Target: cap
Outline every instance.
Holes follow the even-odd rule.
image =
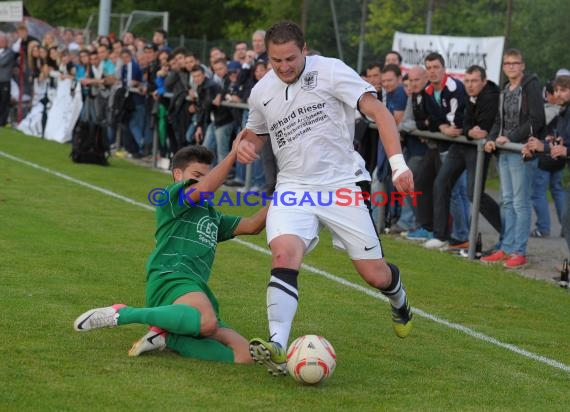
[[[560,68],[556,73],[555,77],[564,76],[570,76],[570,70],[564,68]]]
[[[239,62],[235,61],[229,61],[227,67],[229,72],[236,72],[240,70],[241,69],[241,65]]]

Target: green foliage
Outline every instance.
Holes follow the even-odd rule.
[[[563,0],[534,1],[530,0],[515,0],[514,5],[512,31],[510,46],[519,48],[525,57],[527,72],[537,72],[543,84],[546,80],[553,78],[557,70],[563,67],[570,68],[570,56],[567,52],[567,42],[570,37],[570,26],[567,19],[570,14],[570,2]]]
[[[366,28],[366,40],[372,51],[372,55],[376,56],[374,60],[380,60],[381,55],[392,48],[393,35],[395,31],[400,31],[410,33],[425,33],[425,24],[426,2],[423,0],[370,0],[368,18]]]
[[[113,13],[130,13],[133,9],[142,10],[169,11],[170,15],[171,44],[178,45],[180,36],[189,39],[200,39],[189,48],[205,55],[206,50],[215,44],[225,45],[237,40],[250,40],[252,32],[260,28],[266,28],[278,20],[289,19],[300,23],[303,3],[307,5],[307,22],[306,35],[309,47],[329,56],[339,57],[332,16],[330,0],[269,0],[261,2],[256,0],[185,0],[113,0]],[[564,67],[570,68],[570,56],[566,51],[566,41],[570,36],[570,26],[566,23],[570,12],[570,2],[566,0],[513,0],[513,9],[510,45],[521,49],[527,61],[527,71],[538,73],[542,81],[552,77],[557,69]],[[369,0],[366,28],[364,56],[365,64],[381,59],[392,46],[394,31],[425,34],[428,0]],[[505,34],[507,2],[503,0],[433,0],[432,34],[467,36],[501,36]],[[99,0],[56,2],[48,0],[26,0],[26,5],[33,16],[43,19],[55,26],[83,27],[91,14],[98,12]],[[337,15],[344,60],[352,67],[356,67],[359,38],[362,0],[334,0]]]

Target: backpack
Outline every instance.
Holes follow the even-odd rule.
[[[96,164],[108,166],[109,149],[106,137],[104,135],[103,130],[100,126],[79,120],[74,128],[72,140],[72,149],[70,156],[75,163],[85,163]]]
[[[110,124],[115,125],[126,122],[134,109],[134,103],[128,89],[122,86],[113,91],[109,100],[110,114]]]

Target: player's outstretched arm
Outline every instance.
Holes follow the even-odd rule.
[[[233,234],[236,236],[246,234],[258,234],[265,228],[267,212],[268,212],[269,204],[258,211],[254,215],[247,217],[241,219]]]
[[[373,120],[377,124],[381,142],[384,147],[392,168],[392,177],[397,190],[405,192],[410,192],[414,190],[413,177],[403,158],[400,142],[400,138],[394,118],[387,108],[370,93],[366,93],[360,99],[359,104],[359,108],[361,112]]]
[[[240,132],[238,136],[241,137],[241,141],[238,150],[237,160],[241,163],[245,164],[249,164],[258,159],[259,157],[258,153],[260,153],[267,137],[268,136],[259,136],[249,129],[245,128]]]
[[[197,183],[186,188],[186,196],[195,202],[199,202],[202,200],[201,195],[202,192],[213,193],[223,184],[229,172],[233,166],[237,158],[238,147],[242,137],[238,135],[234,141],[231,150],[225,158],[205,176]]]

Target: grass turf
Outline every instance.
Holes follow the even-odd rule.
[[[0,371],[4,381],[0,388],[0,410],[126,410],[144,409],[222,410],[411,410],[565,410],[569,402],[568,372],[532,360],[416,315],[413,335],[402,341],[392,334],[388,304],[305,270],[300,277],[300,303],[291,338],[308,333],[321,334],[332,342],[339,358],[334,376],[321,387],[303,387],[289,378],[273,379],[261,367],[228,365],[182,358],[168,351],[135,358],[125,356],[130,343],[145,332],[145,326],[135,325],[83,334],[72,331],[72,320],[86,309],[122,301],[135,306],[144,304],[144,263],[153,246],[154,216],[151,212],[0,155],[0,217],[0,272],[2,276],[0,321],[5,337],[0,348]],[[412,305],[426,312],[560,362],[570,365],[568,292],[544,282],[526,279],[500,268],[488,267],[390,238],[382,238],[386,256],[400,266]],[[223,318],[247,338],[266,335],[265,290],[269,268],[269,257],[235,242],[220,244],[211,284],[220,301]],[[68,146],[42,141],[4,129],[0,131],[0,151],[112,191],[147,205],[148,190],[168,184],[170,176],[115,159],[109,168],[71,163]],[[363,286],[345,254],[331,248],[328,234],[324,232],[319,246],[304,262]],[[226,214],[251,214],[251,207],[224,207]],[[264,235],[242,239],[264,247]]]

